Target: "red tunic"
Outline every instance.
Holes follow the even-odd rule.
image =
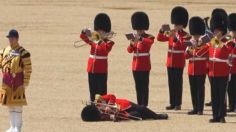
[[[236,74],[236,46],[235,48],[236,44],[235,46],[236,42],[236,38],[233,39],[233,40],[228,43],[230,43],[234,45],[234,47],[232,51],[230,56],[232,57],[232,63],[231,72],[232,74]]]
[[[119,99],[114,96],[116,95],[110,94],[106,94],[108,95],[104,95],[103,94],[102,99],[106,101],[107,104],[118,104],[120,106],[120,110],[123,111],[129,109],[131,106],[131,102],[129,100],[123,99]]]
[[[143,36],[142,34],[142,41],[140,41],[136,42],[133,46],[129,45],[127,49],[127,50],[129,53],[133,53],[135,55],[133,56],[132,69],[134,71],[150,71],[151,69],[150,52],[149,54],[152,45],[154,42],[155,37],[152,37],[154,36],[148,34],[144,34]]]
[[[208,71],[207,65],[208,59],[208,49],[209,49],[208,45],[204,45],[206,46],[203,46],[199,49],[192,49],[194,50],[190,53],[186,53],[185,55],[187,60],[188,59],[189,59],[188,70],[188,75],[193,75],[191,76],[198,75],[206,75]]]
[[[180,31],[175,33],[177,40],[178,41],[174,41],[175,38],[173,37],[169,37],[166,35],[162,33],[159,33],[157,36],[157,40],[163,42],[169,41],[167,60],[167,64],[166,62],[167,67],[174,68],[184,68],[185,64],[185,52],[186,46],[182,43],[185,41],[190,39],[191,37],[184,31]]]
[[[228,64],[228,59],[229,55],[231,52],[233,48],[233,45],[231,43],[227,43],[222,47],[221,48],[212,46],[212,44],[209,44],[209,63],[208,61],[209,70],[208,75],[211,77],[225,77],[229,75],[230,69],[229,65]]]
[[[114,42],[109,40],[106,40],[98,42],[98,44],[93,42],[89,40],[87,36],[83,34],[81,34],[80,37],[83,41],[91,46],[90,55],[88,61],[87,72],[92,73],[107,73],[108,71],[108,55],[111,50],[113,45],[114,45]]]

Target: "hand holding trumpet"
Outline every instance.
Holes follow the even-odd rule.
[[[104,41],[105,39],[109,39],[108,40],[113,38],[114,36],[115,38],[116,33],[112,32],[104,33],[106,32],[101,32],[93,31],[89,28],[86,28],[82,30],[81,33],[81,34],[85,35],[88,39],[88,40],[93,42],[96,43],[101,42],[99,41]],[[83,40],[76,40],[78,41],[74,41],[74,47],[77,48],[81,47],[86,45],[87,44],[83,43],[82,44]]]

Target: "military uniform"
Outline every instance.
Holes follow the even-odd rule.
[[[174,32],[175,36],[170,36],[163,31],[161,29],[157,36],[157,40],[163,42],[169,41],[167,60],[167,64],[168,80],[169,88],[170,106],[166,107],[166,109],[174,109],[179,110],[181,109],[182,101],[183,81],[183,71],[185,64],[185,54],[186,46],[182,43],[187,40],[188,40],[192,37],[191,36],[183,30],[176,31]],[[176,7],[172,10],[171,15],[171,23],[177,25],[183,25],[184,29],[187,25],[188,21],[188,13],[186,9],[182,7]]]
[[[221,38],[218,40],[219,38],[213,38],[211,42],[209,44],[209,63],[208,61],[209,70],[208,74],[210,79],[211,89],[212,110],[213,112],[213,119],[210,119],[210,122],[220,122],[225,123],[226,109],[226,88],[228,83],[228,79],[230,71],[230,68],[228,64],[229,61],[228,58],[233,48],[232,44],[227,43],[228,40],[225,38]],[[210,25],[212,32],[215,32],[216,29],[221,31],[224,36],[227,32],[227,17],[228,16],[223,13],[216,13],[212,16],[211,20],[211,24]]]
[[[112,94],[106,94],[108,95],[99,96],[97,100],[97,95],[95,104],[97,105],[93,105],[91,106],[89,105],[85,107],[82,111],[81,116],[83,121],[105,121],[113,119],[110,117],[116,118],[123,117],[119,119],[122,120],[126,120],[130,119],[137,120],[137,118],[144,120],[149,119],[155,119],[153,120],[162,119],[168,119],[168,115],[166,114],[157,114],[145,106],[136,104],[126,99],[116,98],[116,96]],[[114,111],[119,111],[116,113],[112,112],[112,110],[110,111],[106,111],[106,105],[112,109],[112,106],[118,108]],[[114,116],[118,116],[119,117],[114,117]],[[94,106],[95,106],[97,107],[95,108]]]
[[[231,75],[231,77],[228,88],[229,107],[229,112],[234,112],[232,111],[236,112],[236,47],[235,49],[236,43],[236,38],[233,38],[232,40],[227,43],[230,43],[234,45],[234,47],[230,55],[231,61],[230,63],[232,64],[230,73]],[[230,31],[236,31],[236,13],[231,13],[233,14],[230,14],[228,18],[229,18],[229,22],[228,27]]]
[[[107,93],[108,65],[108,55],[112,48],[114,44],[114,42],[110,40],[106,39],[102,39],[97,41],[99,42],[94,42],[90,40],[89,39],[86,35],[86,34],[82,32],[80,36],[81,39],[91,47],[87,68],[89,84],[90,97],[91,101],[94,101],[95,97],[96,94],[100,94],[102,95]],[[100,13],[95,18],[94,23],[94,27],[95,31],[102,30],[106,32],[107,33],[111,31],[111,25],[110,18],[106,14]]]
[[[186,59],[190,60],[189,61],[188,68],[189,81],[191,94],[193,109],[193,110],[188,112],[189,115],[197,114],[202,115],[203,113],[204,106],[205,92],[205,80],[207,72],[208,50],[208,46],[206,45],[201,45],[200,46],[201,42],[200,38],[196,40],[194,37],[189,41],[193,43],[195,47],[192,46],[188,47],[186,54]],[[203,20],[199,17],[192,17],[189,22],[189,30],[191,35],[193,36],[197,35],[202,36],[205,34],[205,25]]]
[[[129,53],[133,53],[133,58],[132,67],[133,75],[135,82],[136,91],[137,99],[137,103],[140,105],[146,106],[148,105],[149,91],[149,76],[151,68],[150,51],[151,47],[154,42],[154,37],[151,35],[144,32],[145,33],[141,34],[139,40],[128,46],[127,50]],[[131,19],[132,19],[132,26],[134,30],[148,30],[149,26],[149,20],[147,15],[143,12],[137,12],[135,13],[134,13]]]

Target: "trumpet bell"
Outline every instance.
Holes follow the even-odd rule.
[[[82,47],[86,45],[87,44],[83,43],[83,40],[76,40],[78,41],[74,41],[73,46],[76,48]]]

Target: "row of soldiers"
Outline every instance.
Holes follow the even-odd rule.
[[[208,74],[211,87],[211,94],[213,117],[209,122],[225,122],[226,110],[226,92],[228,89],[229,101],[229,111],[236,111],[236,62],[235,58],[236,25],[236,14],[233,13],[228,16],[225,10],[220,8],[217,8],[212,11],[209,28],[208,22],[197,16],[195,16],[189,19],[188,11],[184,7],[178,6],[172,9],[171,14],[171,23],[175,27],[172,31],[167,24],[163,24],[157,36],[157,41],[164,42],[168,42],[167,68],[169,89],[170,105],[165,108],[168,110],[181,110],[183,85],[183,72],[185,64],[185,60],[189,59],[188,70],[193,109],[187,113],[191,115],[195,114],[202,115],[204,108],[205,86],[205,79]],[[139,105],[148,106],[149,88],[149,76],[151,68],[150,54],[150,50],[154,42],[155,37],[145,32],[149,29],[149,20],[148,15],[144,12],[135,12],[131,18],[132,29],[136,31],[133,36],[127,49],[128,52],[133,54],[132,70],[137,94],[137,102]],[[80,36],[82,40],[91,46],[90,56],[89,57],[87,71],[88,72],[90,96],[92,102],[95,98],[95,94],[103,95],[107,94],[107,89],[108,55],[115,43],[104,35],[105,34],[111,32],[111,22],[109,16],[104,13],[100,13],[95,17],[94,24],[94,30],[102,37],[97,41],[92,41],[87,34],[88,29],[83,29]],[[190,34],[187,33],[184,29],[188,26],[188,22]],[[228,29],[233,34],[229,35]]]

